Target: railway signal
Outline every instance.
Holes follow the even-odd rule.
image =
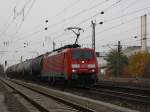
[[[122,48],[120,41],[118,41],[118,52],[120,55]]]
[[[117,75],[119,76],[121,71],[120,70],[120,57],[122,48],[121,43],[122,42],[118,41],[118,59],[117,66],[118,64],[117,69]]]
[[[5,60],[5,68],[7,65],[7,60]]]

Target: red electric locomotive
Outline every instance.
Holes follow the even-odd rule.
[[[88,84],[91,84],[97,81],[98,69],[98,65],[95,52],[93,49],[87,48],[80,48],[77,44],[75,45],[71,46],[66,46],[60,49],[57,49],[55,52],[44,55],[42,65],[41,77],[46,77],[52,82],[53,82],[59,79],[63,79],[64,81],[75,82],[80,82]]]
[[[6,71],[7,75],[12,78],[20,78],[28,80],[45,79],[51,83],[52,84],[54,84],[56,82],[69,82],[73,83],[76,82],[79,84],[92,84],[96,82],[98,78],[98,66],[95,52],[93,49],[87,48],[80,48],[80,46],[76,44],[72,44],[74,45],[68,45],[61,48],[57,49],[52,52],[44,54],[33,59],[28,60],[15,65],[9,67]]]
[[[98,65],[96,57],[96,54],[94,50],[90,48],[81,48],[77,43],[78,39],[80,35],[80,30],[84,30],[78,27],[70,27],[66,29],[69,30],[71,30],[75,33],[77,37],[74,45],[67,45],[58,49],[54,50],[53,51],[49,53],[43,54],[35,58],[25,61],[13,66],[10,66],[7,70],[7,75],[13,77],[33,80],[40,79],[45,79],[51,82],[51,84],[53,84],[59,80],[59,82],[63,81],[64,82],[78,82],[79,85],[81,83],[79,82],[86,84],[92,84],[96,82],[98,78]],[[77,30],[77,32],[76,32],[73,30]]]

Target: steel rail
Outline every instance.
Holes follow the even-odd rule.
[[[0,79],[2,83],[9,87],[15,91],[15,93],[19,94],[21,96],[29,102],[36,108],[41,112],[50,112],[50,111],[46,109],[42,106],[40,105],[36,102],[27,96],[23,94],[23,93],[19,91],[14,87],[10,85],[5,81],[1,79]]]
[[[56,100],[62,102],[62,103],[70,106],[74,108],[83,112],[97,112],[101,111],[102,112],[106,112],[107,109],[107,112],[111,111],[112,112],[112,111],[123,112],[137,112],[137,111],[125,108],[115,105],[101,102],[102,101],[89,100],[86,98],[82,98],[79,96],[73,95],[73,97],[71,97],[67,98],[65,94],[65,96],[61,96],[64,94],[62,92],[61,95],[54,95],[55,92],[53,92],[50,94],[49,95],[49,91],[48,87],[45,91],[45,88],[37,87],[37,85],[28,84],[26,83],[14,80],[13,81],[13,82],[18,83],[18,84],[23,86],[34,91],[39,93]],[[67,92],[67,97],[70,93],[68,94]],[[37,89],[39,88],[42,90]],[[86,104],[83,104],[84,103]]]
[[[107,89],[111,89],[112,91],[112,89],[116,91],[126,92],[131,93],[135,93],[141,95],[146,95],[150,97],[150,89],[146,88],[143,88],[131,86],[123,86],[110,84],[100,83],[95,85],[94,84],[93,88],[97,88],[102,89],[102,88]]]
[[[134,102],[139,103],[150,104],[150,97],[148,96],[141,95],[137,94],[132,94],[127,92],[123,92],[119,91],[121,92],[118,91],[105,89],[97,89],[89,88],[92,92],[93,93],[100,95],[103,95],[107,97],[111,97],[125,100]]]
[[[80,105],[67,101],[66,101],[61,98],[56,97],[52,96],[50,96],[50,95],[39,90],[34,89],[26,85],[22,84],[19,84],[21,83],[14,81],[16,80],[8,80],[16,84],[20,85],[33,91],[41,94],[45,96],[55,100],[59,102],[69,106],[77,110],[83,112],[81,111],[88,112],[96,112],[96,111],[86,107],[84,107]],[[50,112],[50,111],[45,109],[45,108],[38,104],[36,102],[29,98],[25,95],[19,91],[16,90],[15,87],[13,87],[10,85],[5,81],[3,81],[3,82],[16,91],[18,92],[16,93],[18,93],[30,102],[36,107],[40,110],[42,111],[40,112]]]

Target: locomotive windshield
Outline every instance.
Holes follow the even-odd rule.
[[[86,50],[73,50],[72,53],[72,58],[75,59],[92,59],[93,55],[92,51]]]

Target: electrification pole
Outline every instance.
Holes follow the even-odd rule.
[[[92,32],[92,47],[95,51],[95,31],[96,23],[92,21],[91,20]]]
[[[55,50],[56,43],[53,41],[53,50]]]
[[[96,22],[93,22],[93,20],[91,21],[92,33],[92,47],[95,51],[95,32]],[[104,11],[102,11],[99,13],[103,15],[104,13]],[[99,24],[103,24],[102,20],[100,23],[99,21]]]
[[[118,41],[118,56],[117,69],[117,76],[121,75],[120,74],[120,58],[121,52],[122,46],[121,48],[121,43],[122,42]]]
[[[147,15],[146,14],[143,16],[141,16],[141,50],[143,51],[147,51]]]
[[[121,47],[122,49],[121,44],[121,43],[122,42],[118,41],[118,54],[122,53],[121,52]]]

